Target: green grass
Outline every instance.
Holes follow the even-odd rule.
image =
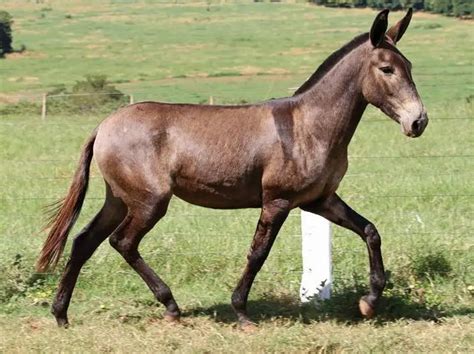
[[[339,190],[347,202],[376,224],[382,235],[384,259],[391,276],[377,319],[362,321],[357,312],[357,298],[367,290],[367,251],[356,235],[334,227],[334,298],[316,308],[297,303],[301,271],[299,212],[293,210],[251,292],[249,309],[259,328],[251,336],[235,329],[229,304],[231,293],[242,271],[259,210],[217,211],[191,206],[174,199],[168,214],[144,240],[140,249],[145,259],[169,283],[185,315],[182,325],[172,326],[162,321],[162,307],[156,305],[149,290],[112,248],[105,243],[83,269],[70,309],[72,328],[66,332],[56,329],[48,308],[66,258],[55,273],[42,276],[34,274],[33,265],[45,236],[40,230],[43,223],[42,206],[65,194],[83,142],[103,116],[48,116],[44,123],[37,114],[1,116],[0,124],[0,351],[13,352],[38,351],[280,351],[431,351],[473,351],[473,198],[474,144],[472,52],[472,22],[417,13],[399,47],[414,64],[413,75],[432,121],[420,139],[405,138],[397,125],[374,109],[368,109],[350,146],[350,168]],[[149,99],[180,102],[202,102],[213,96],[216,103],[252,102],[291,94],[325,57],[371,25],[375,11],[328,9],[302,4],[210,4],[176,5],[128,2],[101,4],[80,0],[64,4],[53,0],[47,12],[44,4],[5,2],[1,5],[15,17],[14,45],[26,44],[28,51],[0,61],[2,72],[0,101],[16,101],[16,95],[42,93],[64,83],[69,87],[88,74],[106,74],[119,89],[139,100]],[[94,166],[89,193],[75,232],[87,222],[102,204],[103,184]],[[392,13],[392,22],[401,17],[401,13]]]

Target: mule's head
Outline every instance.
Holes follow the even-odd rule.
[[[364,98],[370,103],[379,108],[390,117],[400,123],[403,133],[411,137],[417,137],[421,135],[428,123],[427,113],[417,91],[411,75],[411,62],[394,46],[401,39],[411,20],[412,11],[410,8],[405,17],[387,31],[387,19],[389,10],[383,10],[376,17],[370,31],[370,42],[371,46],[362,85]]]

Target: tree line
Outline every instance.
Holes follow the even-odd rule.
[[[368,7],[378,9],[382,9],[387,8],[393,10],[401,10],[411,7],[415,10],[423,10],[435,13],[443,14],[448,16],[463,17],[471,17],[474,11],[474,0],[311,0],[316,4],[329,7],[346,7],[350,8],[357,7]]]

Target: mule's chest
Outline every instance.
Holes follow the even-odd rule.
[[[347,158],[337,158],[324,160],[322,164],[318,165],[311,169],[295,171],[294,176],[299,176],[294,178],[292,185],[292,187],[295,192],[292,197],[291,200],[293,207],[296,207],[333,194],[337,189],[341,181],[347,170],[348,165]]]

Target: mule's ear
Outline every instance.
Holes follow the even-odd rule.
[[[407,13],[403,19],[402,19],[396,24],[389,29],[387,33],[387,36],[391,38],[395,44],[399,41],[405,32],[411,20],[412,16],[412,8],[409,8]]]
[[[370,32],[370,40],[373,46],[377,47],[383,42],[384,38],[388,25],[388,16],[389,10],[385,9],[380,12],[376,17],[372,25]]]

